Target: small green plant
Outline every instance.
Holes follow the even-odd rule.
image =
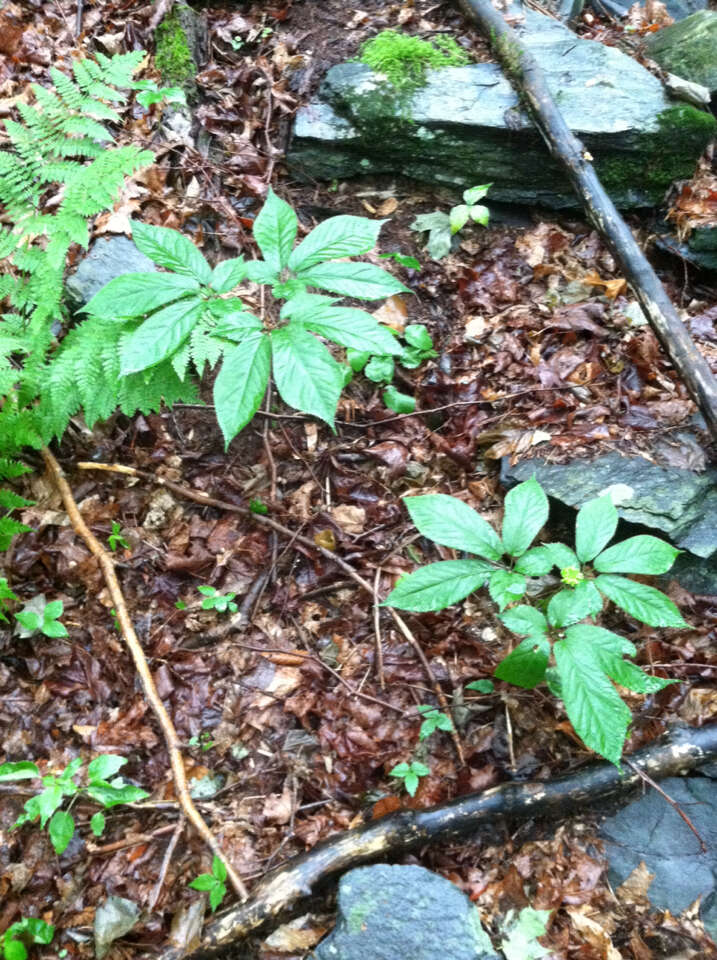
[[[394,777],[401,780],[406,790],[410,796],[414,796],[418,787],[420,778],[429,775],[430,771],[428,767],[419,761],[413,761],[409,764],[404,762],[397,765],[389,772],[389,776]]]
[[[121,526],[118,522],[114,521],[112,523],[111,532],[108,537],[108,544],[113,553],[119,545],[124,549],[129,549],[129,544],[121,532]]]
[[[260,515],[266,515],[269,513],[269,509],[267,505],[258,499],[252,499],[249,503],[249,510],[253,513]]]
[[[621,574],[658,575],[668,571],[679,551],[658,538],[641,534],[608,547],[617,529],[618,513],[609,495],[587,502],[577,514],[575,550],[562,543],[531,544],[548,519],[549,501],[535,478],[515,486],[506,496],[501,536],[471,507],[448,495],[408,496],[404,502],[420,534],[439,544],[472,554],[475,558],[439,561],[400,578],[385,604],[416,612],[441,610],[486,585],[504,626],[523,639],[496,669],[494,676],[529,690],[545,681],[553,694],[561,699],[574,728],[586,745],[611,761],[618,764],[631,715],[613,683],[639,693],[654,693],[674,681],[648,675],[623,657],[637,653],[633,642],[591,622],[602,613],[605,602],[610,601],[634,618],[653,627],[681,628],[686,625],[674,603],[658,590]],[[531,579],[547,577],[556,567],[560,575],[557,586],[531,604],[519,602],[525,594],[533,596],[541,590],[527,590]]]
[[[152,105],[166,101],[168,104],[177,103],[186,105],[187,102],[185,92],[179,87],[164,87],[160,88],[152,81],[141,81],[133,83],[133,89],[137,91],[136,98],[137,102],[146,109],[149,109]]]
[[[294,248],[299,222],[291,207],[270,190],[265,204],[254,222],[253,234],[265,259],[249,261],[239,258],[222,262],[212,269],[191,240],[176,231],[134,222],[133,239],[140,250],[171,273],[128,274],[110,281],[83,309],[92,316],[79,330],[94,320],[112,329],[118,346],[120,383],[127,377],[152,378],[147,371],[167,363],[183,382],[190,362],[198,373],[222,360],[214,384],[214,408],[227,444],[249,422],[260,405],[272,372],[279,395],[287,404],[325,420],[332,428],[339,397],[351,374],[347,366],[337,361],[316,336],[331,340],[344,347],[386,355],[400,355],[402,350],[390,333],[362,309],[337,306],[338,297],[308,293],[308,288],[321,288],[337,295],[370,300],[408,291],[396,278],[373,264],[339,259],[366,253],[374,248],[382,222],[342,214],[322,222]],[[285,301],[278,309],[269,308],[262,319],[247,311],[239,296],[225,296],[246,281],[269,285],[276,300]]]
[[[204,585],[197,588],[204,597],[201,603],[201,608],[205,610],[215,610],[222,613],[227,612],[236,613],[238,609],[237,603],[233,602],[236,593],[231,592],[223,595],[213,587],[208,585]]]
[[[209,902],[213,913],[221,903],[227,893],[226,882],[227,872],[225,866],[219,857],[215,855],[212,862],[212,872],[201,874],[188,884],[192,888],[199,891],[208,892],[209,896]]]
[[[49,638],[60,638],[68,636],[68,632],[64,625],[58,621],[63,614],[63,602],[59,600],[46,602],[44,595],[38,595],[26,604],[21,612],[15,613],[15,618],[22,628],[18,633],[23,637],[28,637],[38,632]]]
[[[352,370],[356,372],[362,371],[366,377],[374,382],[387,384],[383,397],[384,402],[388,408],[399,413],[412,413],[415,409],[415,397],[399,392],[391,383],[395,372],[395,362],[408,369],[414,369],[426,360],[437,356],[437,352],[433,349],[433,341],[425,326],[421,324],[411,324],[406,327],[402,335],[405,342],[398,356],[385,354],[381,355],[373,354],[369,351],[347,350],[347,358]]]
[[[495,687],[493,682],[487,679],[481,679],[467,683],[464,689],[486,695],[494,692]]]
[[[0,622],[8,622],[8,613],[13,602],[19,602],[19,599],[9,586],[7,579],[4,577],[0,577]]]
[[[433,734],[436,730],[440,730],[449,732],[453,730],[453,726],[449,717],[444,713],[429,705],[422,705],[417,708],[423,718],[419,733],[419,740],[423,741]]]
[[[215,744],[209,732],[205,731],[198,736],[191,737],[188,742],[189,746],[200,747],[203,752],[209,751]]]
[[[83,763],[82,758],[76,758],[58,775],[42,775],[36,764],[31,762],[8,762],[0,765],[0,783],[28,779],[41,779],[43,790],[26,801],[23,812],[14,824],[14,829],[39,819],[41,828],[48,826],[48,832],[52,845],[58,855],[65,851],[75,833],[75,822],[69,810],[61,809],[66,797],[70,799],[70,808],[78,797],[89,798],[106,809],[122,804],[138,801],[149,796],[147,792],[131,784],[126,783],[122,777],[114,775],[127,762],[125,758],[116,755],[103,754],[91,761],[86,770],[86,786],[79,786],[75,779],[80,773]],[[104,815],[96,812],[91,821],[91,829],[97,837],[104,828]]]
[[[6,960],[27,960],[28,954],[27,946],[36,944],[43,945],[49,945],[54,937],[55,927],[38,918],[24,917],[22,919],[14,923],[4,932],[0,941],[2,948],[2,957]]]
[[[451,36],[438,36],[427,40],[392,30],[388,28],[364,43],[359,51],[359,61],[367,65],[376,73],[383,74],[391,85],[399,91],[410,92],[424,84],[428,69],[438,69],[450,66],[461,66],[470,63],[470,57]]]
[[[484,227],[488,225],[490,215],[489,208],[477,202],[486,195],[492,184],[486,184],[466,189],[463,194],[464,203],[452,207],[448,214],[440,211],[417,215],[410,227],[413,231],[428,232],[426,248],[433,260],[440,260],[450,253],[453,236],[462,229],[470,220]]]

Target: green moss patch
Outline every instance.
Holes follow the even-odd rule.
[[[180,86],[193,82],[197,72],[197,67],[191,52],[185,31],[175,8],[162,22],[156,29],[156,42],[155,63],[163,81],[168,84]]]
[[[362,45],[358,59],[376,72],[383,74],[396,89],[404,92],[410,92],[424,84],[427,70],[453,66],[464,66],[471,62],[469,55],[462,49],[452,37],[442,36],[427,40],[388,29],[382,32]]]

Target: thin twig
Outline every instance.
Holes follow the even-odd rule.
[[[87,526],[80,513],[70,488],[59,464],[49,449],[43,447],[41,452],[49,474],[60,494],[73,529],[96,558],[104,577],[113,604],[124,641],[130,652],[146,698],[162,730],[169,756],[177,798],[186,817],[211,849],[225,864],[229,879],[238,896],[243,900],[247,898],[246,888],[196,807],[189,792],[180,743],[174,726],[156,688],[145,654],[133,626],[116,573],[113,558],[104,548]]]
[[[194,490],[148,472],[120,464],[104,464],[89,462],[81,462],[77,464],[79,469],[108,471],[145,478],[163,486],[180,496],[206,506],[211,506],[250,518],[258,523],[269,527],[278,533],[314,550],[318,550],[325,558],[333,562],[375,600],[376,596],[373,586],[354,570],[352,566],[331,550],[318,544],[312,539],[297,533],[267,515],[257,514],[248,509],[229,502],[213,498],[201,491]],[[402,618],[393,608],[389,607],[389,611],[399,630],[415,651],[432,686],[442,710],[451,715],[448,703],[421,646]],[[454,723],[451,735],[460,762],[464,763],[464,755],[461,742]]]
[[[705,842],[690,819],[677,802],[644,771],[629,759],[623,757],[623,762],[628,766],[663,797],[676,811],[694,834],[700,844],[702,854],[707,852],[708,848]]]
[[[385,691],[385,680],[383,662],[382,640],[380,626],[380,610],[378,596],[378,592],[380,584],[381,568],[379,565],[376,570],[373,587],[374,591],[374,627],[376,654],[376,669],[377,675],[381,689]]]
[[[157,881],[149,898],[148,905],[148,911],[152,911],[158,899],[165,881],[167,872],[177,843],[186,823],[186,818],[182,815],[177,823],[164,855]]]

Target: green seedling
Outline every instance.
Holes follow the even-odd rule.
[[[433,260],[440,260],[450,253],[452,245],[452,238],[470,221],[485,227],[489,221],[490,215],[489,208],[476,202],[486,195],[492,184],[486,184],[466,189],[463,194],[464,203],[456,205],[447,213],[439,211],[418,215],[410,226],[412,230],[428,233],[426,248]]]
[[[419,733],[419,740],[423,741],[433,734],[437,730],[445,731],[449,732],[453,730],[453,726],[449,717],[444,713],[428,705],[422,705],[417,708],[423,718]]]
[[[409,764],[404,762],[397,765],[389,772],[389,776],[400,779],[410,796],[414,796],[418,787],[419,779],[430,774],[429,768],[419,761],[414,761]]]
[[[196,736],[191,737],[188,742],[189,746],[200,747],[203,753],[210,750],[215,744],[209,732],[204,731],[198,737]]]
[[[197,588],[200,593],[204,595],[204,599],[201,604],[201,608],[205,610],[215,610],[222,613],[227,612],[236,613],[238,609],[237,605],[233,600],[235,593],[220,594],[215,588],[207,585],[204,585]]]
[[[124,550],[129,550],[129,544],[121,532],[121,525],[117,522],[113,520],[111,532],[108,537],[108,544],[113,553],[120,545]]]
[[[24,917],[7,928],[0,939],[0,943],[4,960],[27,960],[28,954],[27,946],[32,945],[49,945],[54,937],[55,927],[38,918]]]
[[[212,872],[198,875],[189,885],[191,888],[208,893],[210,906],[213,912],[219,907],[227,892],[225,881],[227,877],[226,867],[219,857],[215,855],[212,862]]]
[[[373,354],[369,351],[347,350],[347,358],[354,373],[362,371],[367,378],[378,384],[383,383],[387,384],[383,397],[384,402],[388,408],[398,413],[412,413],[415,409],[415,397],[399,392],[391,383],[395,372],[395,362],[408,369],[414,369],[426,360],[437,356],[437,352],[433,349],[433,341],[425,326],[421,324],[407,325],[402,335],[404,342],[399,356]]]
[[[49,638],[62,638],[68,636],[68,631],[59,620],[63,613],[63,602],[59,600],[47,602],[44,595],[38,595],[26,604],[23,610],[14,615],[21,629],[16,632],[22,637],[29,637],[38,632]]]

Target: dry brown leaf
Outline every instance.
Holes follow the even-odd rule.
[[[366,512],[364,508],[352,505],[339,505],[331,510],[331,515],[339,527],[345,532],[349,534],[358,534],[362,532],[365,526]]]
[[[262,812],[265,819],[269,822],[280,824],[285,824],[289,822],[291,818],[293,807],[293,801],[291,792],[285,784],[282,794],[270,794],[265,799]]]
[[[717,714],[717,690],[709,687],[692,687],[679,710],[679,715],[686,723],[699,725],[712,718]]]
[[[583,283],[603,288],[605,295],[608,299],[614,299],[627,290],[627,281],[623,278],[617,278],[608,280],[604,280],[594,271],[581,278]]]
[[[375,320],[388,326],[400,334],[404,331],[408,314],[408,310],[404,301],[400,295],[393,295],[387,299],[382,306],[372,313]]]
[[[377,214],[382,217],[388,216],[395,212],[398,207],[398,200],[394,197],[389,197],[382,202],[376,209]]]
[[[597,920],[587,915],[585,911],[591,909],[586,905],[578,907],[565,907],[573,925],[587,943],[597,951],[599,956],[607,960],[623,960],[622,956],[612,943],[610,936]]]
[[[281,953],[302,953],[310,949],[317,944],[327,931],[328,927],[324,926],[304,926],[308,919],[305,915],[274,930],[264,943],[262,947]]]
[[[476,316],[469,317],[465,324],[465,333],[466,337],[474,339],[480,339],[489,329],[488,325],[484,317],[478,315]]]
[[[626,879],[615,891],[616,895],[621,903],[645,907],[649,906],[648,891],[655,875],[650,873],[645,863],[642,860]]]

